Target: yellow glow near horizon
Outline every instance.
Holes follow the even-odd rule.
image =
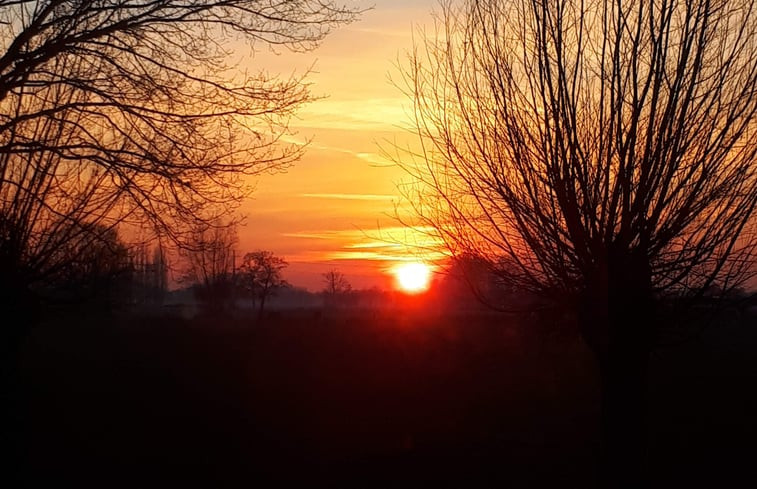
[[[252,197],[241,205],[239,213],[245,216],[246,226],[239,229],[239,253],[257,249],[267,249],[287,259],[290,264],[285,276],[290,283],[316,291],[322,288],[322,273],[334,268],[344,272],[354,288],[385,287],[398,287],[392,268],[395,264],[423,260],[433,263],[444,258],[433,232],[418,228],[400,226],[393,216],[399,210],[404,211],[405,201],[398,186],[409,177],[383,153],[393,154],[392,148],[414,148],[415,136],[406,130],[413,104],[392,81],[397,79],[396,63],[413,44],[414,26],[429,23],[437,0],[349,0],[352,5],[367,9],[358,21],[334,30],[315,51],[302,53],[259,49],[251,56],[247,47],[241,46],[237,54],[240,64],[274,73],[301,75],[307,73],[306,80],[314,96],[322,97],[302,107],[290,121],[291,133],[281,138],[284,144],[308,144],[303,158],[285,172],[249,177],[254,189]]]
[[[404,291],[410,293],[416,293],[424,291],[429,288],[431,275],[431,268],[427,265],[417,262],[407,263],[396,266],[393,270],[399,288]]]

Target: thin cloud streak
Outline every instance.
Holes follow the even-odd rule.
[[[391,201],[397,199],[397,197],[392,195],[362,194],[338,193],[304,193],[299,195],[302,197],[321,199],[347,200],[370,201]]]
[[[306,252],[307,260],[318,262],[353,260],[369,262],[385,262],[389,264],[419,261],[434,262],[446,258],[440,241],[429,234],[429,229],[421,227],[416,228],[406,227],[391,227],[382,229],[360,230],[355,229],[311,231],[283,234],[287,237],[302,239],[320,240],[324,244],[313,247]],[[303,255],[297,259],[305,259]]]
[[[351,156],[369,163],[373,166],[382,167],[395,166],[395,163],[390,159],[376,152],[358,151],[336,146],[323,144],[314,140],[310,140],[294,135],[285,135],[281,137],[282,142],[298,145],[307,145],[308,151],[319,151],[331,153],[339,153]]]
[[[362,260],[369,261],[392,262],[392,263],[401,262],[435,261],[444,259],[447,256],[441,252],[423,253],[422,257],[419,253],[409,254],[391,254],[378,252],[364,251],[341,251],[328,254],[328,260]]]

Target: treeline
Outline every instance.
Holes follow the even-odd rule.
[[[30,289],[35,304],[112,307],[133,304],[162,304],[169,287],[169,262],[166,251],[160,243],[154,244],[143,243],[129,244],[121,240],[115,229],[98,230],[97,236],[71,242],[64,248],[59,250],[60,256],[56,257],[59,264],[52,272],[39,278]]]

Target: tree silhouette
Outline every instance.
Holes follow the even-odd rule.
[[[253,0],[195,1],[159,0],[146,2],[132,0],[68,1],[0,0],[0,296],[12,305],[15,292],[24,291],[57,267],[48,259],[61,244],[75,237],[82,222],[149,230],[179,245],[192,238],[196,220],[211,222],[234,207],[249,190],[244,177],[286,167],[302,155],[302,146],[282,144],[291,114],[312,98],[302,77],[278,78],[263,71],[247,73],[234,58],[234,51],[245,45],[251,53],[268,48],[301,51],[313,48],[336,26],[354,19],[358,11],[328,1],[312,0],[260,2]]]
[[[130,280],[129,282],[128,299],[131,303],[142,304],[162,304],[169,286],[168,279],[169,263],[166,251],[160,243],[150,249],[147,243],[141,243],[131,247],[129,255]]]
[[[632,488],[642,475],[647,357],[661,325],[656,314],[662,296],[695,297],[714,284],[727,291],[754,275],[757,182],[755,114],[757,109],[757,18],[753,1],[544,1],[483,1],[443,2],[434,33],[421,36],[402,69],[402,85],[413,102],[414,126],[421,148],[397,159],[416,181],[407,191],[421,225],[431,226],[453,255],[464,253],[484,258],[505,284],[568,302],[577,310],[583,337],[595,354],[600,368],[603,397],[603,427],[608,485],[622,478]]]
[[[325,297],[325,302],[327,306],[335,306],[339,301],[344,299],[352,290],[351,285],[343,273],[335,269],[332,269],[322,275],[324,286],[323,292]]]
[[[236,226],[219,221],[215,223],[202,223],[194,229],[191,246],[180,250],[186,266],[184,273],[183,280],[193,286],[196,299],[205,306],[215,310],[222,309],[233,299],[233,275],[235,267],[235,246],[237,242]]]
[[[49,298],[67,301],[98,303],[102,305],[108,305],[119,300],[118,295],[123,292],[121,285],[129,281],[130,268],[129,251],[114,229],[103,229],[97,224],[83,226],[83,231],[55,251],[58,255],[50,259],[61,265],[39,285],[38,293]]]
[[[328,294],[339,294],[351,291],[351,286],[345,275],[337,269],[333,269],[323,274],[324,292]]]
[[[277,290],[287,285],[282,275],[282,271],[288,264],[284,259],[276,256],[270,251],[261,250],[248,253],[244,256],[241,264],[237,272],[237,281],[258,304],[258,320],[262,320],[266,300],[275,294]]]

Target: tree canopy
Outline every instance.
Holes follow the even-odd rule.
[[[525,1],[486,1],[443,2],[434,33],[423,32],[403,68],[403,86],[414,105],[414,127],[422,146],[418,153],[400,158],[400,164],[417,179],[409,199],[422,223],[431,226],[453,254],[468,253],[486,258],[503,279],[519,287],[546,293],[580,291],[610,268],[648,268],[647,286],[658,292],[695,295],[713,284],[727,289],[739,285],[754,274],[757,183],[755,112],[757,108],[757,19],[753,1]]]
[[[262,318],[266,300],[276,294],[278,290],[288,285],[287,281],[283,277],[283,270],[289,265],[286,261],[272,252],[264,250],[258,250],[244,254],[242,262],[237,271],[237,282],[258,304],[258,319]]]

